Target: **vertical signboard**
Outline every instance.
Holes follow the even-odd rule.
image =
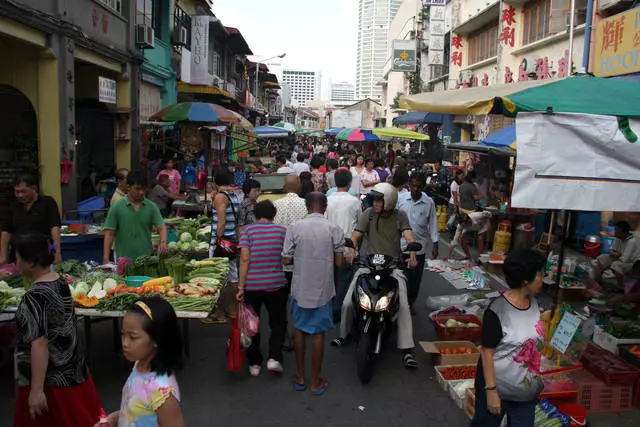
[[[411,72],[415,72],[417,63],[416,56],[416,40],[393,40],[393,56],[392,71]]]
[[[195,84],[206,85],[211,83],[211,79],[208,71],[209,39],[209,26],[210,16],[196,16],[192,18],[192,33],[191,66],[191,79],[190,83]]]
[[[438,5],[431,5],[429,9],[430,16],[429,21],[430,34],[429,37],[429,54],[428,52],[429,65],[443,65],[444,63],[445,22],[445,7]]]

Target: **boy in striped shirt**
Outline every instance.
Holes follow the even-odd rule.
[[[254,210],[256,222],[243,228],[238,246],[240,250],[239,286],[236,298],[252,308],[259,317],[263,303],[268,311],[271,332],[269,343],[269,357],[267,363],[267,368],[270,372],[283,373],[282,363],[283,356],[282,350],[286,329],[287,306],[288,294],[286,287],[287,282],[282,267],[282,253],[286,231],[286,227],[272,223],[277,211],[271,200],[266,200],[256,204]],[[260,338],[259,334],[252,338],[252,343],[247,353],[250,375],[258,376],[261,370],[263,359],[260,349]]]

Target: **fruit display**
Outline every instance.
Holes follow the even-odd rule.
[[[439,350],[439,353],[445,355],[457,355],[468,354],[472,354],[475,352],[470,348],[461,347],[457,348],[443,348]]]
[[[444,380],[448,381],[452,380],[471,379],[475,378],[476,374],[476,365],[460,365],[458,366],[450,366],[438,368],[440,373],[444,379]]]

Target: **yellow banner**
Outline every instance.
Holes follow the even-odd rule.
[[[594,74],[598,76],[609,76],[627,74],[640,71],[640,8],[635,8],[599,21],[597,25],[594,68]]]

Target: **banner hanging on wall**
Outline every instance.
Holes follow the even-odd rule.
[[[620,129],[625,129],[626,122],[619,123],[617,117],[596,115],[560,113],[553,114],[537,113],[519,113],[516,120],[517,160],[511,206],[519,208],[551,209],[593,211],[636,211],[640,205],[640,142],[632,142],[626,137],[637,140],[640,135],[640,120],[628,120],[629,131],[623,134]]]

